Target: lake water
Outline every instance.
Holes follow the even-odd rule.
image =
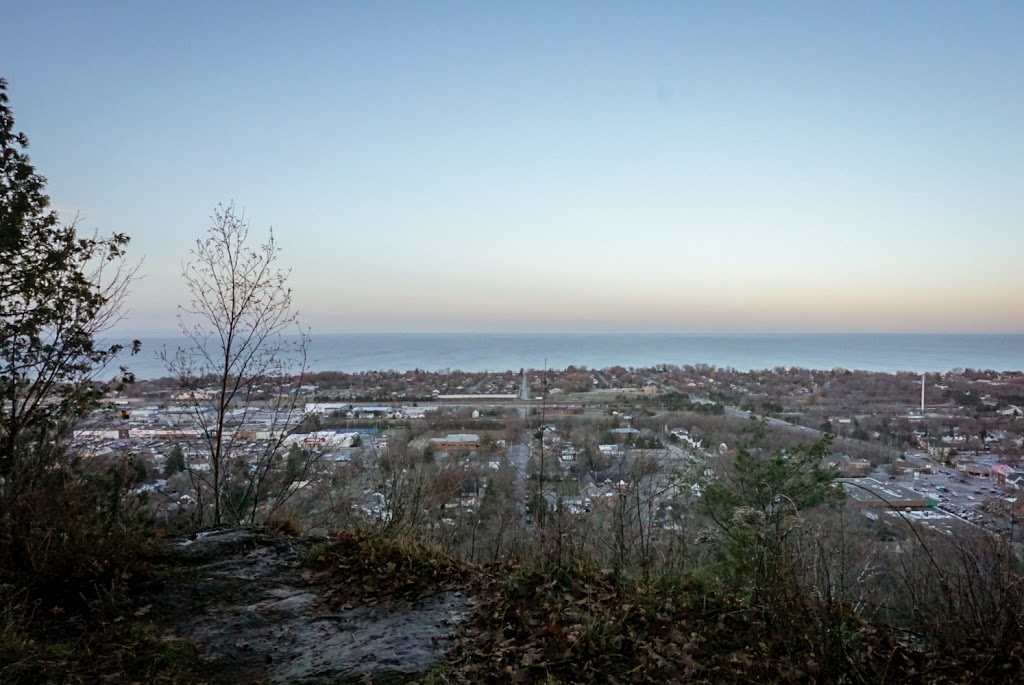
[[[639,334],[590,333],[586,334],[474,334],[470,333],[390,334],[313,334],[310,348],[314,371],[427,370],[461,369],[469,371],[498,370],[547,367],[557,369],[571,365],[598,368],[613,366],[638,367],[660,364],[689,365],[703,364],[747,370],[792,366],[819,369],[841,368],[872,371],[946,371],[957,368],[1024,370],[1024,335],[1012,334]],[[166,375],[155,354],[165,346],[171,350],[184,343],[182,337],[142,335],[143,351],[127,363],[140,379],[160,377]]]

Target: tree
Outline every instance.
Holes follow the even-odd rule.
[[[98,338],[118,320],[128,287],[139,265],[124,261],[128,237],[122,234],[79,236],[75,221],[63,225],[45,193],[46,179],[36,171],[29,158],[27,136],[14,130],[14,119],[7,95],[7,82],[0,77],[0,576],[74,596],[84,578],[98,578],[129,558],[136,538],[131,533],[132,516],[123,500],[139,472],[129,473],[124,462],[106,474],[82,465],[65,447],[72,430],[101,400],[109,386],[95,380],[122,350],[122,345],[101,343]],[[115,384],[130,382],[131,376],[122,368]]]
[[[190,293],[189,305],[179,307],[179,327],[189,341],[186,347],[160,355],[194,409],[190,419],[199,427],[209,461],[209,472],[189,469],[199,498],[199,523],[206,523],[205,504],[213,505],[212,523],[254,521],[263,505],[267,505],[266,517],[289,496],[288,482],[283,485],[275,472],[280,463],[278,455],[287,433],[302,420],[298,390],[305,375],[309,337],[292,306],[292,292],[287,283],[290,272],[277,267],[280,250],[272,234],[256,248],[249,245],[249,222],[230,204],[216,207],[207,237],[198,240],[191,252],[191,260],[183,265],[182,277]],[[240,433],[259,411],[262,415],[261,431],[267,433],[258,452],[236,450]],[[302,477],[314,464],[308,460],[302,471],[293,477]]]
[[[179,473],[183,472],[187,469],[186,458],[182,448],[180,444],[175,444],[170,450],[167,455],[163,474],[164,478],[169,478]]]
[[[8,489],[44,471],[64,454],[57,447],[73,427],[101,398],[106,388],[92,379],[118,355],[123,346],[98,344],[97,337],[118,320],[126,291],[139,265],[126,265],[123,252],[130,239],[124,235],[80,237],[75,224],[62,225],[56,212],[49,208],[49,198],[44,192],[45,178],[36,172],[27,154],[28,138],[15,130],[13,114],[8,105],[7,82],[0,77],[0,288],[0,478]],[[132,380],[122,368],[121,381]]]
[[[738,508],[752,509],[762,515],[772,525],[803,510],[840,495],[842,491],[832,487],[837,474],[835,469],[824,464],[831,446],[831,438],[827,437],[808,447],[801,447],[764,454],[746,447],[738,448],[732,469],[707,486],[705,494],[705,505],[716,521],[720,521],[728,529],[733,515]]]
[[[837,470],[824,462],[831,449],[831,436],[827,435],[814,445],[764,454],[760,449],[740,447],[731,466],[705,484],[702,498],[704,511],[721,531],[719,553],[723,562],[723,576],[760,590],[781,585],[783,574],[791,571],[794,555],[790,548],[795,521],[805,511],[825,502],[837,504],[844,500],[844,491],[836,484]]]

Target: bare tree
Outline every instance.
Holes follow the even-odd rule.
[[[205,523],[207,503],[213,506],[213,523],[254,521],[263,506],[287,498],[292,483],[281,482],[281,447],[286,435],[303,419],[298,392],[307,371],[309,334],[300,326],[287,282],[291,271],[277,267],[280,250],[272,232],[264,243],[250,247],[248,221],[230,204],[216,207],[208,235],[191,249],[191,260],[183,265],[182,277],[190,292],[190,305],[179,307],[179,327],[190,343],[174,352],[164,351],[160,357],[181,386],[180,398],[189,402],[188,420],[196,425],[209,462],[201,471],[196,463],[188,465],[198,497],[198,523]],[[303,469],[287,469],[295,477],[309,472],[308,463]]]

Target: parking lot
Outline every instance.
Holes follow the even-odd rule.
[[[966,476],[950,468],[937,467],[928,475],[922,472],[919,476],[907,475],[897,476],[894,481],[890,476],[889,482],[895,482],[916,492],[928,499],[937,500],[937,509],[980,527],[1005,536],[1020,535],[1016,531],[1017,525],[1012,521],[993,512],[994,507],[981,507],[987,500],[1014,497],[1013,493],[1004,492],[996,486],[992,479],[977,479]]]

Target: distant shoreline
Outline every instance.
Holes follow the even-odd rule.
[[[821,370],[842,369],[878,372],[942,372],[966,368],[1005,371],[1024,370],[1024,334],[861,333],[747,334],[598,333],[588,334],[550,333],[379,333],[313,334],[311,344],[312,370],[347,372],[424,370],[429,371],[458,370],[473,372],[548,368],[561,370],[570,366],[594,368],[704,365],[747,371],[790,367]],[[133,335],[125,333],[110,337],[113,341],[138,337],[144,344],[139,356],[120,360],[141,379],[153,379],[168,375],[155,356],[164,346],[172,350],[186,342],[182,336]]]

